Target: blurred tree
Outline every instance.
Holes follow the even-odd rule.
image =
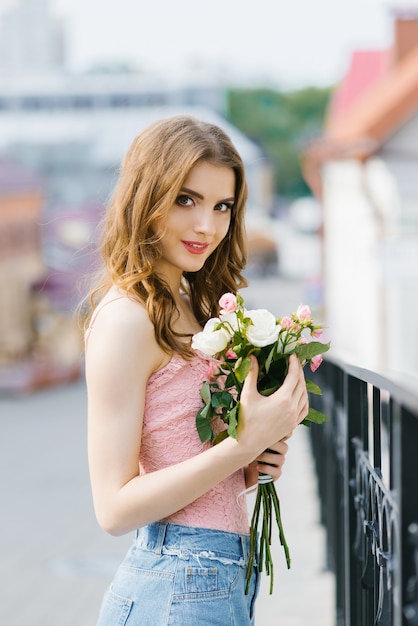
[[[245,89],[227,89],[227,119],[235,126],[260,145],[273,165],[275,176],[276,192],[282,196],[295,197],[311,193],[302,177],[300,163],[300,153],[304,146],[314,138],[321,134],[326,110],[332,88],[308,87],[298,91],[282,92],[267,88]]]

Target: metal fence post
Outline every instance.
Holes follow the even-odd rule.
[[[418,390],[413,392],[376,373],[344,364],[333,359],[328,359],[313,377],[323,390],[323,395],[312,399],[313,406],[327,414],[330,419],[325,425],[311,427],[311,439],[318,476],[318,483],[321,502],[321,520],[327,528],[328,565],[336,575],[336,603],[335,620],[336,626],[418,626]]]

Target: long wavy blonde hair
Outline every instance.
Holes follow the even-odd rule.
[[[227,135],[217,126],[186,116],[176,116],[155,122],[146,128],[135,138],[123,161],[118,181],[103,221],[99,248],[104,262],[104,268],[90,296],[92,311],[113,284],[144,304],[155,329],[156,340],[163,350],[169,353],[175,351],[186,357],[192,353],[183,336],[172,329],[172,321],[178,312],[170,288],[155,271],[155,264],[161,258],[160,235],[155,234],[157,221],[161,224],[174,204],[191,169],[200,161],[232,168],[235,174],[235,198],[228,233],[198,272],[184,272],[182,285],[189,298],[194,315],[201,325],[218,313],[218,300],[223,293],[236,291],[247,284],[242,274],[246,261],[244,218],[247,190],[244,168],[241,158]]]

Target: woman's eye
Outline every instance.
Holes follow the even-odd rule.
[[[187,207],[188,206],[192,206],[193,204],[193,199],[190,197],[185,195],[181,195],[177,198],[176,202],[178,205]]]
[[[222,203],[217,204],[215,208],[218,211],[222,212],[226,212],[232,210],[233,206],[233,204],[225,203],[222,202]]]

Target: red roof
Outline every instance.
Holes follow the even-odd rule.
[[[357,100],[362,95],[370,88],[370,86],[387,73],[390,65],[391,53],[387,50],[363,50],[354,52],[351,59],[351,63],[347,74],[335,92],[328,111],[329,118],[336,118],[345,114]]]
[[[396,39],[393,47],[389,50],[359,51],[354,52],[348,73],[334,94],[329,109],[323,136],[312,143],[302,155],[304,177],[314,194],[320,196],[322,192],[321,171],[321,163],[331,160],[352,158],[364,160],[374,153],[389,139],[392,134],[418,111],[418,17],[411,20],[399,20],[395,21]]]

